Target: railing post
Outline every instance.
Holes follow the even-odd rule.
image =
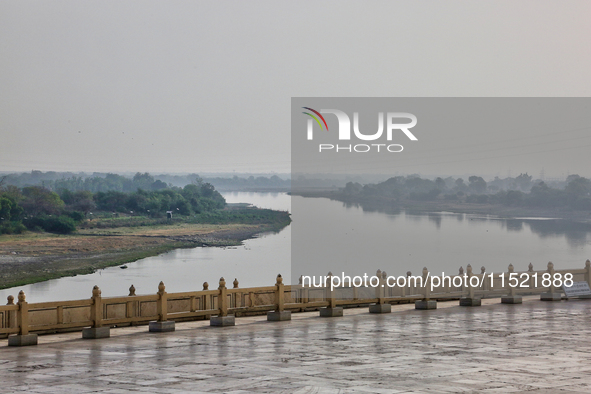
[[[228,308],[227,293],[226,282],[224,278],[220,278],[218,290],[219,290],[218,301],[219,316],[212,316],[210,319],[210,326],[216,326],[220,327],[229,326],[235,326],[235,315],[228,315]]]
[[[242,306],[241,297],[241,293],[233,293],[232,297],[233,301],[233,303],[232,307],[237,308]],[[233,288],[235,289],[239,288],[239,282],[236,277],[233,282]]]
[[[431,285],[431,278],[428,269],[424,266],[422,274],[422,283],[424,287],[423,292],[424,299],[415,301],[415,309],[424,310],[437,309],[437,300],[431,300],[430,297],[431,293],[430,289]]]
[[[269,311],[267,314],[267,321],[286,321],[291,320],[291,311],[284,311],[284,287],[282,275],[278,273],[276,280],[275,300],[276,306],[276,311]]]
[[[481,306],[481,298],[476,299],[474,295],[474,288],[471,284],[471,278],[474,277],[472,267],[469,263],[466,268],[467,275],[466,284],[468,288],[468,293],[467,297],[460,298],[460,306]]]
[[[308,288],[303,285],[303,275],[300,275],[299,282],[299,286],[301,287],[300,292],[301,292],[300,297],[300,303],[305,304],[309,303],[309,292]],[[300,311],[305,311],[305,307],[301,307],[303,308],[300,308]]]
[[[511,277],[511,273],[514,273],[514,266],[511,264],[509,264],[508,269],[508,275],[505,275],[504,282],[505,286],[509,286],[509,295],[501,298],[501,303],[506,304],[522,304],[522,296],[516,295],[516,291],[515,287],[511,286],[509,281]]]
[[[382,272],[379,268],[376,272],[376,276],[378,279],[378,285],[375,289],[375,298],[377,299],[377,303],[380,304],[382,303],[383,294],[383,290],[381,286],[382,278]]]
[[[130,318],[135,316],[134,305],[134,301],[128,301],[126,304],[126,318]],[[128,297],[132,297],[136,296],[136,290],[133,284],[129,287],[129,292]],[[129,324],[133,326],[133,322]]]
[[[392,288],[387,285],[387,276],[388,278],[386,271],[382,271],[382,283],[384,286],[384,293],[383,297],[386,298],[393,297]]]
[[[209,295],[204,295],[202,299],[202,309],[207,310],[213,309],[211,303],[212,297],[213,296]],[[203,291],[207,291],[209,290],[209,286],[208,282],[204,282],[203,285]],[[205,315],[204,318],[206,319],[210,319],[211,315]]]
[[[219,286],[218,289],[219,293],[218,298],[218,302],[219,316],[223,317],[227,316],[227,291],[225,279],[222,277],[219,282]]]
[[[408,295],[412,295],[412,291],[410,283],[410,276],[412,275],[411,271],[407,271],[406,276],[406,285],[402,288],[402,292],[401,296],[403,296],[403,297],[407,295],[407,287],[408,289]]]
[[[96,284],[93,288],[92,295],[93,303],[91,307],[91,319],[93,322],[93,327],[97,328],[102,326],[102,320],[103,316],[102,309],[102,302],[101,291]]]
[[[369,310],[370,313],[391,313],[391,304],[385,302],[385,285],[386,273],[381,271],[382,270],[377,270],[376,275],[379,278],[378,285],[376,288],[376,293],[377,303],[371,304],[370,303]]]
[[[343,307],[336,307],[336,300],[334,295],[334,291],[332,288],[332,276],[333,276],[331,272],[328,272],[325,293],[325,297],[329,304],[329,306],[320,308],[320,317],[343,317]]]
[[[165,290],[165,286],[162,280],[159,284],[157,293],[159,297],[157,303],[157,307],[158,321],[167,321],[167,294]]]
[[[82,335],[83,339],[93,339],[106,338],[110,337],[110,326],[103,327],[103,306],[101,294],[102,293],[99,287],[95,285],[92,291],[92,303],[90,307],[90,319],[92,322],[92,327],[83,329]]]
[[[486,276],[486,269],[483,265],[481,268],[481,275],[483,275],[483,277],[482,284],[483,282],[482,288],[483,292],[484,292],[490,289],[489,283]]]
[[[168,298],[164,283],[161,281],[159,284],[157,293],[158,297],[157,302],[157,309],[158,321],[149,321],[149,332],[168,332],[175,331],[175,321],[168,321]]]
[[[24,291],[21,290],[18,295],[18,302],[17,304],[19,308],[16,314],[16,322],[19,329],[19,334],[8,337],[8,346],[20,346],[37,345],[38,341],[37,334],[29,334],[29,322],[28,305]]]
[[[333,281],[332,280],[333,275],[330,271],[327,276],[328,280],[326,288],[326,299],[329,303],[329,308],[333,308],[336,306],[334,294],[334,290],[332,286]]]
[[[585,263],[585,268],[586,272],[585,275],[585,279],[587,282],[590,288],[591,288],[591,262],[588,258]]]
[[[556,289],[553,285],[554,277],[555,272],[553,263],[549,262],[547,266],[547,271],[550,275],[550,282],[549,291],[545,292],[540,295],[540,300],[545,301],[561,301],[561,293],[560,289],[557,293]]]
[[[16,327],[16,311],[8,311],[7,314],[6,324],[6,328],[12,328]],[[14,296],[10,295],[7,298],[7,305],[15,305],[14,302]]]

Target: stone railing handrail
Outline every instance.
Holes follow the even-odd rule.
[[[26,335],[33,333],[49,333],[75,330],[87,327],[95,328],[145,324],[151,321],[160,322],[205,319],[215,316],[242,315],[276,311],[306,311],[322,308],[351,307],[374,303],[385,304],[408,302],[420,300],[440,300],[463,298],[489,298],[544,293],[560,293],[561,289],[552,286],[543,288],[541,278],[544,273],[573,274],[573,281],[586,281],[591,286],[591,265],[588,259],[584,268],[555,270],[553,264],[549,262],[546,270],[534,271],[531,263],[528,271],[516,272],[511,264],[506,273],[494,273],[494,284],[490,283],[489,273],[482,268],[480,273],[474,273],[469,265],[466,272],[461,268],[459,274],[450,277],[477,277],[482,286],[470,287],[439,287],[431,291],[430,286],[380,287],[385,283],[387,276],[386,272],[378,271],[377,275],[380,279],[380,286],[373,288],[361,288],[342,286],[335,289],[328,287],[319,288],[299,285],[284,285],[280,274],[274,286],[239,288],[238,280],[234,280],[232,288],[227,288],[224,278],[220,279],[218,288],[210,290],[206,281],[202,290],[176,293],[166,293],[164,283],[159,284],[157,294],[135,295],[135,287],[131,287],[129,296],[102,297],[100,289],[96,285],[92,291],[92,297],[84,300],[28,303],[22,290],[18,295],[18,301],[14,303],[14,297],[8,296],[8,305],[0,305],[0,335],[5,337],[11,334]],[[529,287],[511,287],[507,284],[511,274]],[[422,277],[428,281],[433,279],[425,275],[428,271],[424,268]],[[534,274],[538,274],[538,286],[533,286]],[[501,287],[501,281],[499,275],[503,275],[505,287]]]

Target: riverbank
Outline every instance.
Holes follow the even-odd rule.
[[[154,256],[174,249],[213,246],[229,246],[236,245],[260,233],[279,230],[287,225],[288,221],[282,224],[274,223],[242,224],[202,224],[179,222],[146,226],[131,226],[99,228],[95,226],[79,229],[76,234],[68,235],[29,232],[21,235],[0,235],[0,289],[23,285],[68,276],[92,273],[99,269],[121,265],[147,257]]]
[[[294,192],[290,194],[310,198],[326,198],[344,203],[344,204],[360,206],[365,211],[372,211],[390,214],[396,214],[403,210],[412,213],[420,214],[425,213],[446,212],[496,216],[500,218],[548,218],[561,219],[583,223],[591,223],[591,211],[579,211],[567,208],[531,208],[506,206],[437,200],[438,201],[425,201],[399,200],[383,197],[361,198],[347,196],[335,190],[311,190]]]

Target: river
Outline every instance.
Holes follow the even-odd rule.
[[[283,275],[287,284],[292,276],[291,258],[292,232],[305,233],[309,222],[315,221],[314,231],[322,231],[323,236],[310,239],[306,249],[327,261],[332,261],[333,271],[354,272],[360,261],[364,261],[369,274],[379,268],[387,270],[389,274],[401,275],[408,270],[418,273],[426,265],[432,274],[457,273],[459,267],[471,263],[477,273],[483,265],[490,271],[506,271],[508,264],[513,262],[516,270],[525,270],[531,261],[537,269],[543,269],[548,261],[553,261],[557,268],[584,268],[584,260],[591,257],[591,226],[559,220],[543,220],[534,218],[506,219],[475,215],[446,213],[422,214],[368,212],[357,206],[347,206],[338,201],[294,196],[293,200],[298,208],[293,215],[293,223],[277,233],[261,234],[238,247],[180,249],[127,264],[128,269],[113,267],[100,270],[93,274],[62,278],[10,289],[0,290],[0,300],[24,290],[29,302],[36,302],[88,298],[94,285],[101,287],[103,296],[124,296],[133,283],[137,294],[156,293],[159,281],[164,281],[168,292],[200,290],[204,281],[208,282],[211,289],[217,288],[219,277],[224,276],[230,288],[237,277],[240,287],[272,285],[278,272]],[[247,202],[260,207],[292,211],[292,197],[282,193],[237,193],[223,193],[228,203]],[[359,245],[374,246],[386,255],[370,255]],[[325,267],[316,267],[305,274],[316,275]],[[302,267],[295,267],[293,275],[299,274]],[[297,253],[298,258],[305,258],[306,253]]]

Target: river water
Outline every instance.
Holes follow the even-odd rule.
[[[237,247],[180,249],[127,264],[128,269],[113,267],[101,270],[93,274],[62,278],[11,289],[0,290],[0,300],[5,300],[9,294],[16,295],[20,289],[26,291],[28,302],[36,302],[88,298],[94,285],[101,287],[103,296],[125,296],[133,283],[137,294],[156,293],[159,281],[164,281],[168,292],[178,292],[200,290],[204,281],[208,282],[211,289],[217,288],[219,278],[223,276],[231,288],[233,279],[238,278],[240,287],[274,285],[276,274],[281,273],[289,284],[292,273],[291,260],[291,245],[292,231],[302,232],[309,222],[315,221],[314,227],[326,228],[321,239],[311,240],[307,249],[339,264],[333,271],[350,269],[346,265],[368,260],[368,254],[358,245],[387,245],[388,259],[373,255],[371,264],[367,264],[367,273],[373,273],[378,268],[387,270],[389,274],[400,275],[411,269],[414,275],[424,266],[428,266],[432,274],[457,273],[459,267],[471,263],[477,273],[482,265],[490,272],[506,271],[509,262],[514,264],[516,270],[525,270],[531,261],[537,269],[543,269],[548,261],[553,261],[557,268],[583,268],[585,260],[591,257],[591,226],[559,220],[545,220],[533,218],[505,219],[476,215],[445,213],[424,214],[368,212],[357,206],[349,206],[337,201],[293,196],[297,208],[292,217],[293,223],[277,233],[262,234]],[[292,197],[282,193],[223,193],[229,203],[246,202],[260,207],[291,211]],[[311,270],[310,275],[320,274]]]

